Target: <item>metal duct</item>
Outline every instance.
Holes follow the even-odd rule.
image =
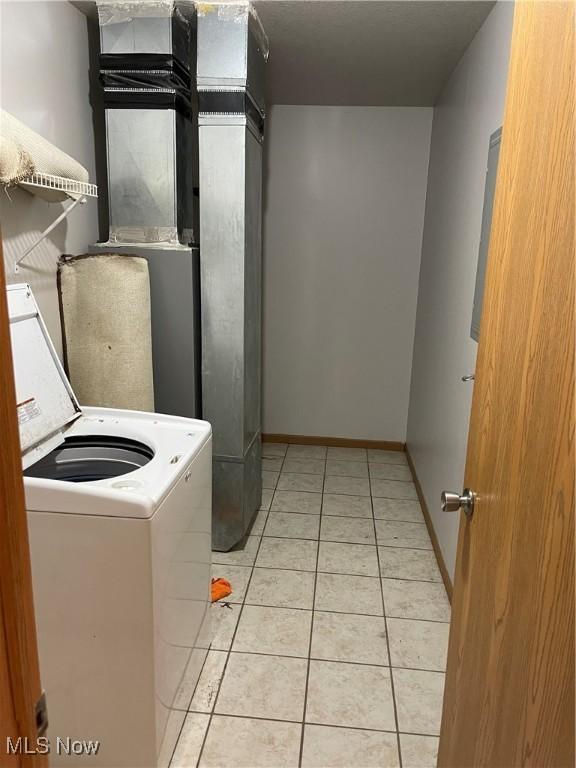
[[[212,424],[214,455],[213,513],[213,549],[228,550],[242,539],[261,503],[261,256],[262,150],[264,115],[264,73],[268,43],[253,9],[247,4],[224,5],[202,4],[198,11],[198,49],[197,80],[200,108],[199,115],[202,353],[202,414]]]
[[[133,243],[187,245],[198,239],[196,188],[197,184],[197,107],[195,83],[196,19],[194,6],[160,0],[144,3],[98,2],[101,50],[100,59],[100,82],[103,90],[106,121],[107,165],[109,200],[109,245]]]

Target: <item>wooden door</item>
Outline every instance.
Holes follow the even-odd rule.
[[[494,766],[574,766],[574,281],[575,137],[574,126],[574,3],[521,1],[516,4],[508,86],[468,448],[465,484],[478,494],[472,520],[461,517],[439,759],[439,766]]]
[[[1,243],[0,235],[0,525],[0,766],[47,766],[47,758],[40,754],[35,754],[37,730],[35,707],[41,693],[32,592],[30,561],[14,383]],[[11,753],[8,748],[8,737],[18,751]],[[18,736],[29,741],[17,742]]]

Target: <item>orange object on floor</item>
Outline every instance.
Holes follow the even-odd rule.
[[[211,582],[211,597],[212,603],[226,597],[232,593],[232,588],[230,582],[223,578],[213,578]]]

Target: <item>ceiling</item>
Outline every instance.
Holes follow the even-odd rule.
[[[429,106],[434,104],[445,82],[494,5],[494,1],[471,0],[454,0],[447,2],[431,0],[257,0],[254,4],[270,41],[270,55],[268,69],[269,103],[278,104]]]
[[[268,64],[268,104],[433,106],[444,84],[494,5],[494,0],[252,0],[270,41],[270,56]],[[95,0],[69,0],[89,16],[96,16]]]

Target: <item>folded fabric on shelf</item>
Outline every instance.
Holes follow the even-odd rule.
[[[0,110],[0,183],[7,187],[18,185],[50,202],[58,202],[70,198],[74,199],[78,196],[72,192],[37,187],[25,184],[24,179],[34,174],[45,174],[88,183],[88,171],[78,162],[34,131],[5,110]]]
[[[0,183],[7,187],[15,185],[24,179],[30,176],[34,171],[34,164],[28,152],[12,140],[0,135]]]

